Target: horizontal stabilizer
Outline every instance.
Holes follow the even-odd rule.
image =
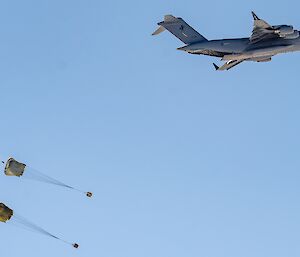
[[[177,19],[179,18],[177,18],[172,15],[165,15],[164,18],[164,22],[177,22]]]
[[[153,37],[155,35],[157,35],[165,31],[166,29],[164,27],[160,26],[159,27],[156,31],[152,33]]]

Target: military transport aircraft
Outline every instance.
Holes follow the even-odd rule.
[[[192,54],[213,56],[222,58],[221,60],[226,62],[222,67],[218,67],[214,62],[215,69],[219,71],[228,70],[245,61],[266,62],[271,61],[272,57],[278,54],[296,51],[300,51],[300,39],[298,30],[294,30],[293,26],[281,25],[271,26],[265,21],[261,19],[253,12],[252,13],[254,20],[254,26],[252,34],[250,38],[225,39],[219,40],[208,40],[191,27],[181,18],[177,18],[171,15],[166,15],[163,22],[158,23],[159,27],[152,35],[158,35],[166,29],[179,39],[186,45],[177,49]]]

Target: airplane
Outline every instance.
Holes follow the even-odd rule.
[[[187,45],[176,49],[192,54],[212,56],[221,58],[221,61],[227,61],[224,65],[220,67],[214,63],[213,64],[217,71],[222,71],[229,70],[245,61],[264,62],[268,62],[272,60],[272,57],[278,54],[297,51],[300,51],[300,34],[298,30],[294,30],[293,26],[285,25],[278,25],[274,26],[270,25],[265,21],[261,19],[252,11],[252,15],[254,20],[254,27],[250,38],[222,39],[220,40],[209,40],[195,30],[190,26],[181,18],[174,17],[173,15],[165,15],[164,21],[158,23],[159,27],[152,35],[157,35],[167,30]]]

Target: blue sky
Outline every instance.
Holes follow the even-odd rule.
[[[2,201],[22,215],[61,237],[82,244],[77,251],[55,240],[2,223],[1,252],[7,256],[33,256],[180,257],[185,256],[224,257],[266,257],[299,256],[299,218],[300,140],[298,67],[299,53],[278,56],[270,63],[245,63],[226,73],[215,73],[211,62],[218,60],[209,57],[188,55],[175,49],[183,44],[167,32],[156,38],[150,36],[165,13],[180,16],[209,39],[250,36],[252,28],[251,9],[272,24],[292,24],[300,29],[299,1],[286,1],[281,4],[270,1],[226,1],[200,2],[195,0],[179,1],[57,1],[12,1],[0,3],[1,42],[0,47],[1,92],[0,111],[2,120],[1,133],[1,154],[4,158],[12,156],[51,176],[95,194],[94,199],[87,199],[78,193],[39,183],[2,176],[0,182]]]

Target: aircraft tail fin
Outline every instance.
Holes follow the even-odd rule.
[[[177,18],[171,15],[167,15],[164,17],[164,21],[163,21],[157,24],[160,26],[152,35],[157,35],[164,31],[165,30],[167,30],[179,39],[186,44],[190,44],[198,42],[207,41],[207,39],[195,30],[190,26],[181,18]]]

